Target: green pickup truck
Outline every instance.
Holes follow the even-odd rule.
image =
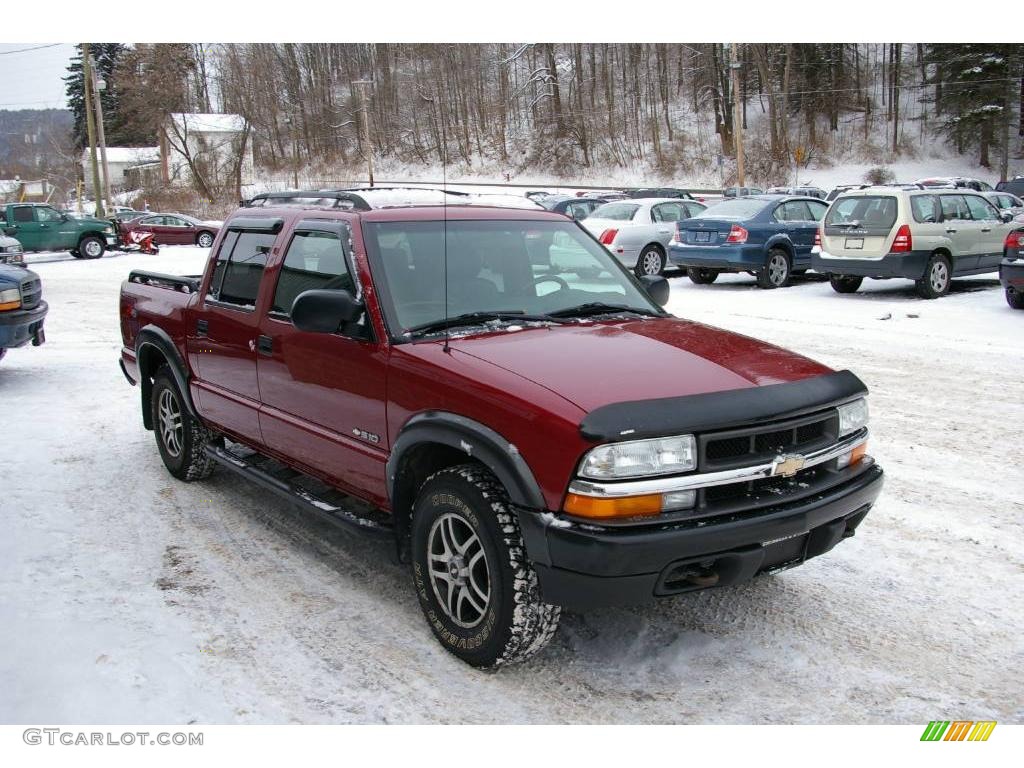
[[[95,218],[74,218],[58,211],[50,205],[34,203],[0,204],[0,231],[17,239],[25,251],[53,251],[68,250],[75,258],[99,259],[108,247],[117,244],[116,234],[111,222]]]

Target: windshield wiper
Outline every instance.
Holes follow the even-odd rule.
[[[450,328],[477,325],[496,320],[517,321],[543,321],[552,322],[553,318],[546,315],[527,314],[521,310],[507,310],[503,311],[480,311],[465,313],[445,319],[443,318],[418,325],[406,330],[405,334],[414,335],[426,334]]]
[[[602,302],[590,302],[550,312],[545,316],[557,318],[584,317],[605,314],[622,313],[624,312],[653,317],[664,317],[663,313],[655,312],[651,310],[624,305],[609,304]]]

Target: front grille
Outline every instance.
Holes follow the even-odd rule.
[[[33,309],[40,303],[42,291],[41,286],[41,281],[37,278],[26,278],[20,285],[22,309]]]

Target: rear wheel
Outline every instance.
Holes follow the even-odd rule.
[[[783,287],[789,284],[791,273],[791,262],[788,253],[780,248],[771,248],[768,253],[764,268],[757,273],[757,283],[759,287],[769,289]]]
[[[863,281],[863,277],[859,276],[839,275],[829,275],[830,283],[834,291],[845,294],[854,293],[859,289]]]
[[[184,400],[169,368],[165,365],[158,370],[154,380],[151,395],[151,413],[154,432],[161,457],[167,469],[174,477],[186,481],[204,479],[212,474],[216,463],[205,453],[204,448],[213,436],[184,408]]]
[[[916,289],[919,296],[926,299],[933,299],[943,296],[949,292],[951,280],[951,266],[949,258],[945,255],[940,253],[934,253],[929,260],[922,278],[916,281]]]
[[[78,250],[82,258],[91,259],[96,259],[102,257],[105,251],[105,244],[103,240],[95,236],[88,236],[80,240]]]
[[[686,268],[687,275],[692,282],[696,284],[713,284],[720,274],[720,270],[705,268]]]
[[[646,275],[660,275],[664,270],[666,262],[666,256],[659,246],[655,245],[648,245],[641,252],[635,268],[635,272],[638,277],[642,277]]]
[[[1024,309],[1024,294],[1008,287],[1005,291],[1006,300],[1009,306],[1014,309]],[[0,350],[0,355],[2,355],[2,350]]]
[[[475,667],[492,667],[525,660],[545,646],[557,629],[561,608],[542,602],[536,573],[528,562],[515,511],[511,507],[506,491],[491,472],[479,464],[465,464],[438,471],[423,484],[414,506],[412,529],[413,577],[421,607],[437,639],[449,652]]]
[[[208,248],[212,246],[214,238],[212,233],[204,231],[199,233],[197,237],[197,245],[204,248]]]

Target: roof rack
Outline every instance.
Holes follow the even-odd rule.
[[[373,205],[370,197],[381,192],[431,192],[463,198],[468,198],[470,193],[427,187],[412,187],[391,186],[387,187],[365,187],[336,190],[295,190],[262,193],[240,203],[241,207],[265,207],[271,205],[292,205],[368,211],[389,205]]]

